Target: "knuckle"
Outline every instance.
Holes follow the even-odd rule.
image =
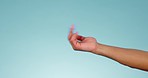
[[[70,41],[70,37],[68,37],[69,42]]]
[[[79,50],[77,48],[73,48],[75,50]]]
[[[95,38],[92,37],[88,37],[93,39]]]
[[[76,46],[74,46],[73,48],[74,50],[78,50],[80,49]]]
[[[75,50],[76,50],[76,48],[73,44],[72,48]]]
[[[72,39],[68,40],[72,43],[73,43],[73,40]]]

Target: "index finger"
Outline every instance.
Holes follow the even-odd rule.
[[[68,39],[70,39],[73,33],[74,27],[74,23],[70,28],[70,33],[69,31]]]

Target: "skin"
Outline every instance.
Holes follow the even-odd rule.
[[[148,71],[148,52],[140,50],[133,49],[123,48],[111,46],[106,45],[99,43],[98,43],[96,39],[92,37],[85,37],[78,35],[77,31],[76,33],[73,33],[74,27],[74,25],[72,25],[70,29],[69,36],[68,34],[68,39],[74,50],[83,51],[92,53],[104,56],[112,59],[124,65],[128,66],[132,68],[140,69],[141,70]]]

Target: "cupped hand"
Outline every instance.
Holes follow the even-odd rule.
[[[74,50],[85,51],[94,52],[92,51],[96,50],[97,46],[97,42],[95,38],[91,37],[85,37],[78,35],[77,31],[76,33],[73,33],[74,27],[74,25],[72,25],[70,29],[69,36],[68,34],[68,39],[72,46]]]

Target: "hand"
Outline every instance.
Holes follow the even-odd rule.
[[[74,50],[85,51],[87,51],[92,52],[96,50],[97,46],[97,42],[95,38],[91,37],[85,37],[78,35],[77,31],[76,33],[73,33],[74,27],[74,25],[72,25],[70,29],[70,31],[68,37],[69,41],[71,44]]]

